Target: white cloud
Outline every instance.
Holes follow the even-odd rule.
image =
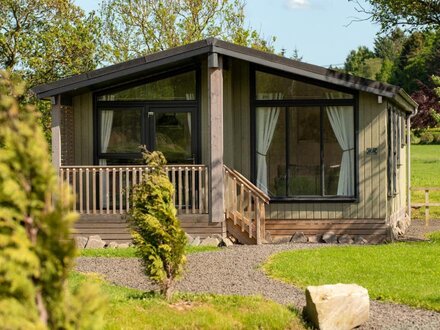
[[[287,8],[294,10],[295,9],[304,9],[309,7],[310,5],[310,1],[308,0],[285,0],[285,4]]]

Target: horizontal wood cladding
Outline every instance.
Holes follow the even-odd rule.
[[[346,234],[353,237],[358,236],[362,236],[372,243],[379,243],[384,241],[387,237],[389,226],[386,224],[384,219],[355,219],[311,220],[305,221],[300,219],[294,220],[292,219],[270,220],[266,220],[266,230],[275,242],[289,238],[296,232],[303,232],[306,236],[321,235],[328,231],[332,231],[338,236]]]
[[[131,237],[129,231],[128,225],[124,217],[117,215],[104,215],[82,215],[79,220],[75,225],[75,231],[74,236],[83,236],[100,235],[103,240],[108,241],[130,241]],[[193,236],[198,236],[201,238],[205,238],[214,234],[218,234],[221,235],[223,230],[222,223],[212,223],[208,222],[208,215],[198,215],[184,214],[178,216],[181,222],[182,228],[189,234]]]

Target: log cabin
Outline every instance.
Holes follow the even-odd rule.
[[[169,161],[166,170],[175,187],[174,201],[183,227],[189,234],[203,238],[215,234],[232,236],[244,244],[287,241],[295,232],[302,232],[313,240],[330,230],[339,236],[362,237],[373,243],[391,240],[407,228],[410,219],[409,170],[409,118],[417,109],[417,104],[399,87],[358,77],[215,39],[210,38],[36,87],[34,91],[39,98],[52,100],[52,159],[63,184],[70,184],[76,197],[73,209],[81,214],[77,227],[77,235],[99,234],[105,240],[123,241],[131,239],[124,219],[130,208],[129,188],[141,181],[148,167],[142,164],[138,145],[146,145],[149,150],[161,150]]]

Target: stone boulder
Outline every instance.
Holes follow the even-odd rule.
[[[200,246],[211,246],[215,247],[219,246],[220,242],[218,239],[219,238],[211,237],[206,237],[200,244]]]
[[[119,247],[119,244],[117,242],[111,241],[113,242],[108,243],[106,247],[110,249],[114,249]]]
[[[194,238],[190,235],[186,233],[185,234],[185,235],[187,239],[188,243],[186,244],[190,245],[191,245],[191,244],[194,240]]]
[[[338,238],[338,242],[341,244],[353,244],[353,240],[349,235],[345,234],[343,235]]]
[[[322,236],[322,240],[326,243],[333,244],[337,243],[337,237],[334,232],[330,231],[328,232],[327,232]]]
[[[308,236],[308,242],[311,243],[317,243],[321,242],[322,239],[322,235],[316,234],[318,235],[314,235]]]
[[[306,306],[304,310],[305,317],[311,321],[315,327],[321,330],[337,329],[340,330],[349,330],[359,326],[366,322],[369,317],[369,297],[367,289],[355,284],[338,284],[334,285],[310,286],[306,288]]]
[[[361,236],[356,236],[354,239],[354,244],[365,245],[363,244],[368,244],[368,240]]]
[[[100,236],[98,235],[93,235],[88,238],[87,244],[85,248],[87,249],[104,248],[106,244],[106,242],[102,240]]]
[[[87,237],[79,236],[78,236],[74,238],[75,242],[77,248],[82,249],[87,245],[88,239]]]
[[[125,248],[129,248],[130,246],[130,244],[128,243],[120,243],[119,245],[118,243],[118,248],[120,249]]]
[[[291,237],[290,242],[291,243],[306,243],[308,242],[308,238],[305,236],[303,232],[295,232],[293,236]]]
[[[224,247],[229,247],[234,245],[234,243],[228,238],[223,238],[220,243],[219,246]]]
[[[190,245],[193,246],[199,246],[201,242],[200,237],[198,236],[194,238]]]

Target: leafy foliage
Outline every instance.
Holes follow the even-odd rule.
[[[25,85],[5,72],[0,72],[0,257],[0,273],[2,280],[0,284],[0,324],[9,324],[11,329],[33,328],[66,328],[79,325],[90,316],[87,312],[87,306],[74,303],[77,297],[67,295],[65,288],[65,281],[72,266],[75,254],[74,242],[69,237],[71,226],[76,219],[76,215],[70,212],[71,196],[67,190],[60,190],[54,170],[47,157],[48,148],[37,119],[35,109],[23,95]],[[69,312],[73,303],[79,307],[77,314],[82,316],[82,321],[74,320]],[[93,300],[89,293],[89,301]],[[21,106],[16,100],[21,100]]]
[[[0,61],[0,69],[7,69],[20,75],[26,82],[28,88],[76,74],[95,69],[101,59],[100,46],[100,21],[93,12],[88,15],[71,0],[0,0]],[[50,104],[44,101],[35,101],[38,109],[42,115],[39,119],[43,126],[46,137],[50,141]]]
[[[160,286],[161,293],[170,300],[174,282],[183,273],[183,267],[186,261],[185,248],[187,241],[184,231],[180,227],[180,223],[176,216],[176,210],[172,200],[174,188],[167,175],[164,168],[166,161],[162,153],[157,151],[150,152],[144,148],[143,155],[145,163],[151,167],[151,171],[145,173],[142,182],[133,189],[131,204],[130,221],[134,246],[136,247],[138,256],[142,259],[146,275],[154,282]]]
[[[271,44],[273,37],[267,41],[255,30],[245,27],[244,1],[240,0],[152,0],[103,0],[100,12],[103,24],[103,32],[108,56],[106,60],[111,63],[117,63],[147,54],[190,43],[210,37],[215,37],[238,44],[268,51],[273,51]]]
[[[411,30],[425,28],[429,29],[433,28],[440,27],[440,2],[433,0],[367,0],[365,1],[371,9],[361,5],[359,1],[355,0],[357,4],[357,10],[368,15],[368,19],[381,25],[382,31],[387,32],[399,26]]]

